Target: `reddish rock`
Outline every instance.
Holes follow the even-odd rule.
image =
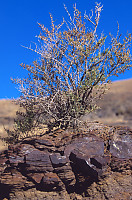
[[[87,155],[87,157],[91,156],[92,155],[103,155],[104,153],[104,144],[103,140],[98,137],[94,137],[96,136],[92,137],[88,137],[80,138],[77,139],[72,143],[67,146],[66,146],[64,154],[68,156],[69,156],[72,150],[77,149],[79,150],[80,148],[80,152],[82,151],[83,153]]]
[[[51,147],[55,145],[52,141],[44,139],[36,139],[35,141],[35,145],[37,142],[38,144],[46,146]]]
[[[63,183],[62,182],[59,177],[58,177],[56,173],[55,173],[49,172],[51,173],[45,173],[42,179],[41,184],[41,188],[45,191],[54,191],[54,190],[58,191],[62,190]]]
[[[61,156],[60,153],[52,153],[54,154],[50,154],[50,156],[51,162],[54,168],[55,173],[56,173],[65,185],[67,188],[73,186],[74,186],[76,181],[75,176],[72,170],[72,168],[70,164],[69,160],[65,154],[65,156]]]
[[[51,140],[41,139],[37,139],[34,141],[34,145],[37,149],[44,150],[54,151],[55,149],[54,145],[55,147],[55,145]]]
[[[71,166],[69,162],[65,165],[60,167],[55,168],[54,170],[56,174],[57,174],[64,184],[65,184],[66,188],[68,188],[75,185],[76,181],[76,178]]]
[[[26,170],[28,173],[31,172],[40,172],[53,171],[53,168],[49,157],[49,153],[48,152],[44,152],[36,149],[34,147],[34,151],[33,149],[32,152],[29,153],[25,156]]]
[[[18,144],[9,146],[9,150],[2,153],[0,157],[0,198],[4,199],[5,198],[13,200],[42,199],[50,200],[53,199],[87,199],[91,200],[102,199],[124,199],[122,200],[131,199],[131,187],[132,179],[131,175],[132,163],[132,151],[131,147],[132,139],[131,130],[123,128],[117,129],[111,127],[106,129],[103,125],[91,123],[92,125],[88,124],[87,131],[83,134],[74,134],[67,131],[63,133],[61,132],[56,133],[56,139],[54,136],[52,139],[46,139],[46,136],[36,139],[26,140]],[[96,134],[91,136],[91,129],[93,134]],[[60,195],[65,193],[67,196]],[[47,195],[53,193],[50,197]]]
[[[41,181],[44,176],[44,173],[31,173],[26,175],[34,182],[38,184],[40,184]]]
[[[16,189],[26,189],[26,188],[34,186],[34,184],[32,182],[28,181],[27,177],[23,176],[18,170],[10,168],[8,168],[8,170],[7,168],[3,174],[2,173],[2,178],[0,179],[0,183],[5,185],[5,190],[7,186],[8,187],[12,187],[11,188],[13,187],[14,191]]]
[[[86,138],[78,139],[73,143],[67,146],[65,150],[65,154],[68,155],[74,169],[74,170],[78,172],[78,174],[83,173],[85,178],[83,179],[86,179],[91,176],[94,182],[94,179],[98,179],[98,176],[101,175],[107,166],[108,162],[110,158],[107,155],[107,158],[104,154],[104,142],[100,139],[97,137],[84,137]]]
[[[23,156],[27,155],[33,151],[35,150],[33,149],[35,149],[33,145],[27,144],[19,144],[15,147],[17,148],[17,153],[14,153],[15,150],[9,152],[11,153],[7,155],[9,156],[12,155],[14,155],[14,154],[22,157]]]
[[[128,131],[128,134],[125,134],[125,130],[123,131],[124,130],[119,130],[119,132],[116,132],[113,138],[110,143],[110,151],[113,156],[118,158],[121,159],[128,159],[132,158],[132,132]]]
[[[54,168],[64,166],[68,161],[66,156],[61,156],[60,153],[53,153],[51,154],[50,155],[51,162],[53,166],[54,167],[56,167]]]

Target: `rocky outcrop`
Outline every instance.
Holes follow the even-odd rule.
[[[1,153],[0,160],[0,199],[4,199],[4,198],[13,200],[18,199],[18,200],[37,199],[83,199],[131,199],[132,194],[131,189],[132,180],[131,176],[132,146],[132,131],[127,128],[119,127],[118,128],[112,127],[107,127],[97,123],[90,123],[80,128],[79,132],[75,133],[71,130],[65,131],[61,130],[36,138],[26,139],[18,144],[9,146],[8,150]]]

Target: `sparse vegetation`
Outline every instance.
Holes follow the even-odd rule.
[[[96,103],[96,99],[100,98],[105,91],[106,85],[110,80],[111,75],[118,76],[118,75],[131,67],[131,57],[130,52],[131,34],[127,34],[123,40],[119,34],[119,26],[116,37],[110,35],[111,41],[108,46],[106,40],[107,37],[102,34],[98,37],[97,33],[97,29],[99,22],[102,7],[100,4],[96,4],[94,14],[88,15],[85,13],[83,17],[75,5],[74,8],[73,17],[72,17],[65,6],[65,9],[69,17],[69,21],[64,19],[61,24],[55,25],[52,15],[50,15],[51,21],[51,30],[47,29],[44,25],[39,24],[41,31],[38,37],[38,42],[35,49],[27,48],[35,52],[39,55],[39,59],[33,62],[33,65],[29,65],[21,64],[22,67],[28,71],[28,77],[25,79],[14,79],[13,81],[20,86],[21,96],[17,101],[20,106],[25,109],[25,112],[17,112],[17,117],[15,121],[16,126],[14,132],[9,132],[10,139],[13,138],[18,139],[19,135],[37,127],[41,127],[45,124],[51,129],[54,127],[58,126],[62,128],[72,127],[74,128],[78,127],[80,117],[87,112],[91,112],[97,108]]]

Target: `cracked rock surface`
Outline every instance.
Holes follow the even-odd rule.
[[[110,127],[97,123],[89,123],[81,128],[80,127],[80,132],[75,133],[73,130],[59,130],[53,133],[35,138],[30,139],[26,139],[15,145],[10,145],[7,151],[2,152],[0,156],[0,199],[22,200],[33,199],[44,199],[48,200],[55,199],[81,199],[83,200],[88,199],[92,200],[111,199],[115,199],[119,200],[122,199],[126,200],[132,199],[132,191],[131,193],[132,179],[131,173],[132,165],[132,130],[125,127]]]

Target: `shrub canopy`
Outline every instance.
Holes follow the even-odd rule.
[[[67,126],[77,127],[79,118],[87,112],[90,112],[97,108],[96,104],[96,100],[104,93],[106,84],[109,82],[111,76],[116,76],[132,66],[131,63],[130,47],[131,39],[131,34],[128,34],[122,39],[118,29],[116,37],[115,37],[110,34],[111,43],[107,46],[106,39],[107,37],[102,34],[98,37],[97,33],[97,29],[99,22],[102,7],[100,4],[96,4],[94,14],[92,10],[91,16],[85,13],[83,17],[75,5],[74,7],[73,18],[64,5],[65,9],[69,17],[69,21],[64,19],[61,24],[55,25],[52,15],[50,15],[51,21],[51,28],[49,29],[40,23],[41,32],[38,36],[38,42],[35,49],[27,48],[35,52],[39,55],[39,59],[35,61],[30,65],[21,64],[22,67],[28,71],[28,77],[25,79],[14,79],[14,82],[20,86],[21,96],[17,101],[21,107],[25,108],[26,112],[17,112],[18,117],[16,120],[17,127],[15,132],[24,132],[36,127],[46,124],[50,127],[59,126],[66,128]]]

